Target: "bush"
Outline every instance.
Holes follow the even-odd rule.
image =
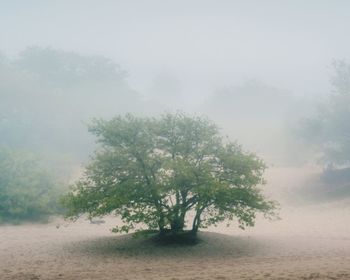
[[[53,176],[46,170],[43,165],[37,157],[31,153],[0,148],[0,223],[19,223],[23,221],[38,221],[42,222],[47,221],[49,216],[61,211],[58,203],[59,191],[58,185],[55,181]]]

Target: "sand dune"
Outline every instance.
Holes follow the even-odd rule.
[[[249,234],[231,235],[208,232],[204,232],[200,234],[202,242],[194,246],[170,246],[164,247],[156,246],[148,240],[142,239],[134,239],[130,235],[122,236],[113,234],[108,231],[108,225],[99,226],[90,224],[86,222],[81,222],[65,227],[56,228],[55,224],[35,226],[31,225],[13,226],[8,226],[0,228],[0,279],[142,279],[350,279],[350,238],[340,237],[316,237],[308,236]]]
[[[0,227],[0,280],[77,279],[173,279],[344,279],[350,279],[350,213],[348,200],[310,205],[304,204],[296,206],[283,199],[283,193],[289,196],[296,178],[307,178],[295,172],[280,171],[270,174],[274,180],[267,187],[267,191],[281,201],[281,220],[270,222],[259,218],[254,228],[241,231],[235,227],[229,228],[221,226],[199,234],[202,242],[194,246],[156,246],[147,239],[135,239],[128,235],[116,235],[110,231],[116,221],[115,219],[106,219],[106,223],[99,225],[80,220],[72,225],[62,221],[56,221],[47,225],[34,225],[4,226]]]

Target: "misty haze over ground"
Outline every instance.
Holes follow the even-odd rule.
[[[41,168],[49,174],[44,183],[55,180],[51,187],[55,194],[65,192],[69,184],[80,177],[84,166],[96,148],[95,138],[87,131],[88,124],[95,118],[109,119],[117,115],[132,113],[138,116],[158,116],[166,112],[184,112],[192,116],[206,116],[220,126],[222,133],[264,159],[267,164],[265,194],[280,203],[280,220],[270,222],[258,217],[255,227],[243,231],[223,226],[209,228],[203,235],[204,242],[198,250],[192,247],[185,259],[181,260],[182,249],[176,248],[173,257],[167,248],[149,252],[148,244],[141,244],[140,252],[129,237],[113,236],[109,231],[118,220],[108,217],[104,225],[99,226],[81,222],[68,226],[59,218],[53,218],[48,224],[0,225],[0,279],[94,279],[109,279],[120,265],[121,274],[118,279],[169,279],[167,272],[174,266],[174,279],[288,279],[350,279],[349,208],[350,195],[349,142],[350,82],[350,40],[348,36],[350,2],[344,0],[268,1],[96,1],[92,0],[30,1],[0,1],[0,172],[10,170],[11,164],[1,160],[9,155],[14,157],[14,171],[4,174],[14,178],[21,172],[27,176],[19,182],[30,180],[33,170],[26,167]],[[52,204],[48,195],[39,206]],[[60,266],[66,266],[65,257],[70,263],[60,276]],[[223,266],[206,272],[205,261],[212,267]],[[94,272],[91,266],[95,259],[100,266]],[[0,174],[0,184],[9,178]],[[217,236],[213,232],[225,233],[229,236]],[[211,248],[211,242],[220,244]],[[30,197],[37,197],[33,190]]]

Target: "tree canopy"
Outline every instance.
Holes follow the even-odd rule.
[[[90,217],[117,214],[125,224],[114,229],[121,233],[145,227],[152,230],[157,230],[161,233],[179,233],[188,228],[195,234],[200,229],[226,220],[231,221],[237,217],[240,227],[253,226],[258,211],[268,216],[273,214],[275,203],[266,199],[258,186],[264,184],[263,173],[266,166],[255,154],[243,151],[241,146],[222,137],[217,126],[205,118],[192,117],[179,113],[177,114],[166,114],[159,118],[141,118],[130,115],[116,117],[110,120],[95,120],[90,127],[90,131],[97,136],[100,145],[90,163],[86,168],[84,177],[74,185],[72,191],[64,197],[63,202],[68,209],[67,217],[76,218],[85,212]]]

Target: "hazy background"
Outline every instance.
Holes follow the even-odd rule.
[[[26,47],[35,45],[77,52],[86,55],[102,55],[112,59],[121,65],[129,74],[128,79],[135,89],[146,94],[160,78],[170,77],[180,84],[179,93],[187,101],[197,102],[197,98],[209,95],[219,87],[240,83],[245,80],[256,79],[283,89],[289,89],[292,94],[301,96],[325,93],[329,89],[327,67],[333,58],[348,58],[349,41],[346,32],[350,20],[348,16],[349,1],[332,1],[313,0],[305,1],[146,1],[44,1],[15,1],[1,1],[1,19],[0,34],[2,51],[10,55],[15,55]]]
[[[0,49],[6,59],[16,59],[25,48],[36,46],[42,49],[42,54],[37,53],[38,59],[21,66],[30,71],[52,72],[56,66],[45,49],[50,47],[64,56],[64,52],[75,53],[83,57],[102,56],[112,60],[127,74],[123,81],[142,99],[153,99],[144,110],[183,109],[211,114],[215,109],[222,114],[235,111],[236,99],[227,104],[230,93],[246,95],[244,91],[254,95],[269,95],[270,99],[261,96],[261,103],[244,97],[251,105],[249,109],[255,113],[255,107],[261,107],[262,114],[269,114],[275,123],[287,109],[293,112],[293,104],[314,98],[318,99],[330,92],[330,65],[333,59],[345,59],[349,57],[349,42],[346,29],[350,22],[347,12],[350,5],[347,1],[263,1],[68,1],[1,1]],[[105,81],[104,88],[96,88],[93,93],[97,99],[104,99],[98,95],[113,94]],[[65,87],[71,78],[67,73],[50,90]],[[123,102],[133,94],[121,94],[119,90],[113,90],[116,99]],[[92,67],[95,72],[91,74],[93,80],[97,75],[105,79],[103,70]],[[87,90],[82,85],[87,81],[79,81],[79,89],[72,89],[77,95]],[[274,94],[277,98],[276,105],[271,105]],[[226,107],[224,111],[215,107],[220,106],[220,102]],[[66,93],[67,97],[74,99],[73,94]],[[122,112],[117,107],[114,113]],[[83,102],[80,107],[88,107]],[[27,88],[31,93],[36,90]],[[240,106],[243,112],[247,108]],[[84,84],[91,91],[91,86]],[[243,87],[243,93],[238,90]]]
[[[174,279],[200,278],[205,279],[290,279],[350,279],[350,124],[350,13],[350,1],[344,0],[171,0],[0,0],[0,279],[106,279],[118,277],[133,279],[168,279],[170,270]],[[70,184],[82,175],[84,165],[97,147],[86,126],[94,118],[106,118],[130,112],[139,116],[153,116],[178,110],[194,115],[206,115],[222,128],[222,133],[239,142],[246,150],[255,152],[266,161],[268,168],[265,174],[267,184],[261,187],[268,198],[279,201],[281,220],[269,221],[258,216],[254,227],[241,231],[236,224],[229,228],[224,225],[206,230],[224,233],[230,236],[203,233],[207,241],[192,247],[151,247],[127,236],[118,236],[108,231],[121,221],[115,217],[107,217],[104,225],[81,220],[74,224],[58,219],[65,213],[59,200]],[[42,226],[37,222],[52,222]]]
[[[350,40],[348,34],[350,1],[223,1],[86,1],[19,1],[0,1],[0,148],[32,153],[39,157],[53,173],[57,173],[66,181],[76,177],[95,147],[94,140],[87,131],[87,124],[95,117],[109,118],[115,115],[130,112],[139,115],[156,115],[166,111],[182,110],[191,114],[206,115],[222,126],[222,132],[264,158],[270,166],[306,168],[305,165],[316,165],[322,170],[329,162],[320,160],[320,151],[315,151],[312,145],[322,138],[316,132],[318,123],[309,122],[309,139],[317,137],[307,143],[301,139],[301,124],[304,120],[320,114],[322,105],[327,104],[330,96],[341,88],[334,84],[334,75],[343,81],[343,73],[350,82],[350,71],[346,63],[349,58]],[[342,69],[332,66],[335,61],[345,61]],[[324,129],[322,135],[331,134],[337,131]],[[337,127],[338,121],[335,117],[331,128]],[[348,186],[347,174],[342,184]],[[346,108],[342,122],[346,123]],[[324,144],[331,141],[325,138]]]

